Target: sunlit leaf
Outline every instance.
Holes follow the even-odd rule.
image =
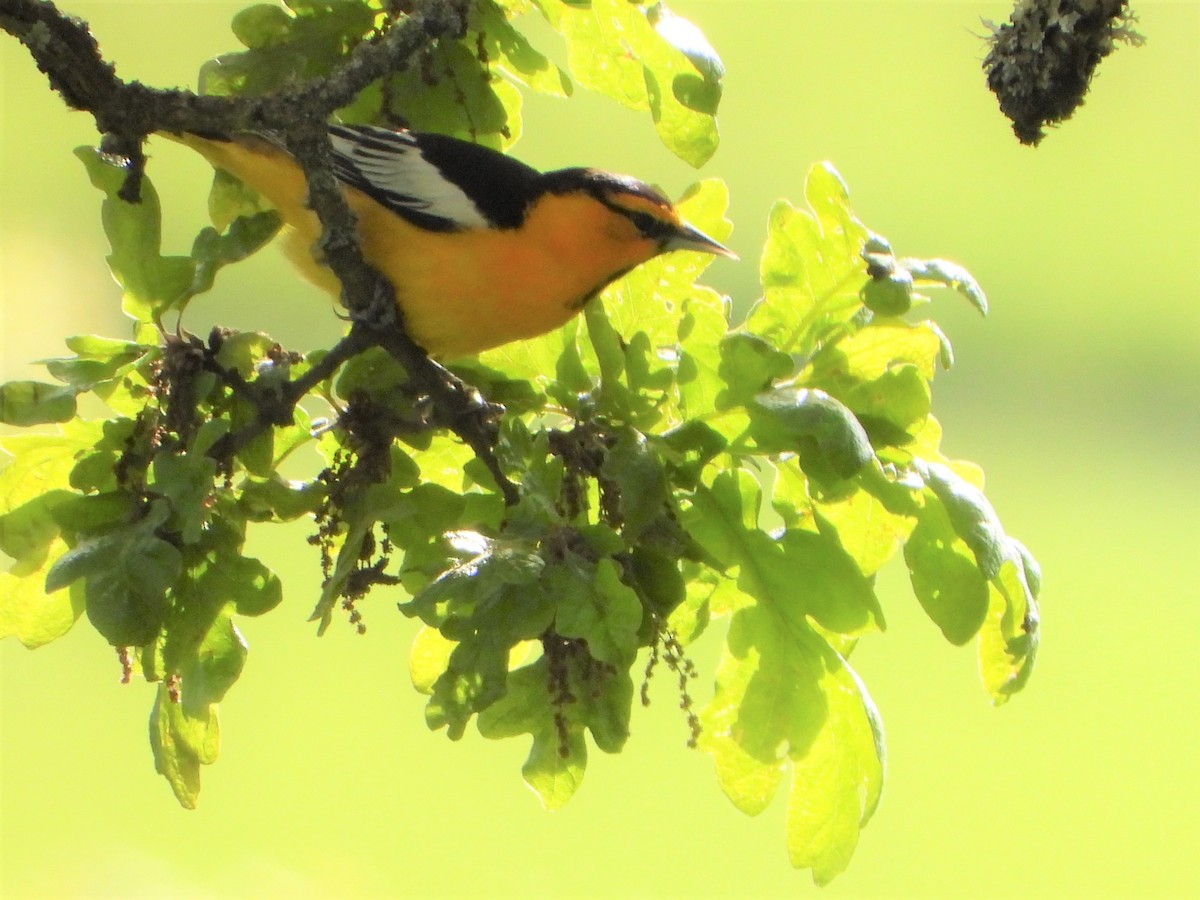
[[[918,512],[917,523],[904,547],[904,555],[910,574],[914,593],[927,614],[951,643],[963,645],[978,633],[988,609],[989,585],[971,555],[969,548],[955,533],[943,505],[932,498]]]
[[[592,573],[575,566],[557,566],[547,573],[547,585],[553,596],[559,598],[555,622],[556,631],[562,636],[586,639],[590,654],[600,661],[625,668],[631,664],[637,648],[637,634],[642,618],[642,608],[634,591],[621,582],[617,569],[611,560],[601,560]]]
[[[66,549],[66,545],[57,537],[48,548],[45,556],[36,568],[23,567],[18,571],[0,572],[0,638],[14,636],[25,646],[31,649],[47,644],[66,634],[85,609],[83,591],[77,588],[48,595],[43,586],[47,571]]]
[[[988,304],[984,292],[972,275],[961,265],[942,259],[930,259],[926,260],[905,258],[898,261],[911,275],[917,287],[936,286],[944,286],[954,289],[968,300],[981,314],[986,315],[988,311]]]
[[[172,726],[172,719],[180,716],[177,703],[171,701],[168,685],[160,684],[150,719],[150,741],[156,770],[166,778],[181,806],[193,810],[197,804],[200,787],[199,760],[187,745],[180,740]]]
[[[761,449],[768,452],[799,452],[806,471],[818,478],[851,478],[875,456],[867,433],[852,412],[842,404],[820,390],[783,388],[758,394],[748,408],[752,425],[751,434]]]
[[[554,0],[538,0],[537,4],[553,27],[566,37],[570,71],[584,87],[606,95],[634,109],[650,110],[661,139],[673,152],[696,167],[706,162],[716,150],[718,137],[713,117],[721,94],[720,69],[712,63],[716,53],[707,53],[693,34],[687,42],[681,38],[687,22],[666,21],[661,33],[641,6],[617,0],[595,0],[585,6]],[[656,20],[662,24],[665,15],[657,15]],[[699,57],[698,65],[690,56]]]
[[[791,863],[798,868],[811,868],[817,885],[826,884],[845,869],[857,845],[859,833],[876,809],[882,792],[885,762],[884,737],[879,714],[859,677],[835,653],[823,653],[825,668],[821,684],[827,704],[827,715],[817,736],[804,753],[792,756],[792,784],[787,813],[787,842]]]
[[[211,290],[217,272],[226,265],[240,261],[257,251],[275,235],[280,226],[280,216],[272,210],[248,216],[240,216],[232,220],[224,232],[219,232],[213,228],[202,229],[195,238],[191,254],[195,265],[193,280],[187,291],[188,297]]]
[[[554,96],[570,96],[573,92],[573,86],[567,74],[531,45],[528,39],[519,31],[491,4],[484,3],[474,7],[473,11],[480,19],[473,24],[484,37],[484,44],[489,58],[500,57],[496,65],[500,70],[536,91]]]
[[[985,686],[996,704],[1005,702],[1026,684],[1031,674],[1040,640],[1040,620],[1034,589],[1026,569],[1016,560],[1005,560],[990,587],[988,613],[981,631],[979,651],[981,675]]]
[[[507,147],[519,136],[521,93],[505,80],[493,75],[472,49],[460,42],[444,41],[438,43],[421,66],[414,66],[392,77],[390,91],[393,98],[391,113],[400,117],[416,130],[444,133],[496,148]]]
[[[810,354],[830,329],[846,324],[861,308],[858,292],[867,277],[860,250],[868,232],[850,211],[847,187],[829,163],[813,165],[805,181],[806,210],[780,200],[771,211],[767,241],[762,254],[759,271],[765,295],[747,316],[746,327],[786,353]]]
[[[282,586],[278,577],[260,561],[249,557],[220,551],[197,580],[198,590],[207,596],[221,599],[222,603],[232,603],[238,615],[249,616],[261,615],[273,609],[283,600]]]
[[[74,417],[76,410],[76,391],[70,387],[29,381],[16,381],[0,385],[0,422],[10,425],[23,426],[66,421]]]
[[[79,147],[75,154],[84,164],[94,186],[105,192],[106,198],[102,205],[102,216],[105,232],[112,248],[108,261],[114,277],[124,290],[123,307],[128,315],[142,322],[154,321],[186,294],[195,274],[194,262],[190,257],[161,255],[161,213],[156,191],[148,177],[141,179],[139,203],[130,203],[117,197],[127,174],[124,168],[114,165],[92,147]]]

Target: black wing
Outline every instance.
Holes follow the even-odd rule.
[[[443,135],[396,131],[380,127],[332,125],[329,130],[334,153],[334,173],[340,181],[357,189],[417,226],[434,231],[455,231],[476,228],[508,228],[520,226],[528,203],[539,193],[538,186],[541,175],[537,171],[494,150]]]

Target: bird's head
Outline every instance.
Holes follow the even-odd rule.
[[[676,250],[688,250],[738,259],[732,251],[683,220],[670,201],[658,190],[634,178],[593,169],[566,169],[548,174],[550,193],[582,193],[603,207],[601,223],[605,240],[624,245],[643,260],[659,254]]]

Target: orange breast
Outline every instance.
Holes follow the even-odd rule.
[[[559,327],[580,311],[584,302],[616,275],[651,256],[655,249],[653,242],[608,234],[606,227],[614,214],[592,199],[570,196],[547,198],[532,209],[520,229],[436,233],[419,230],[366,198],[351,197],[351,204],[360,218],[359,232],[365,258],[390,279],[412,336],[436,356],[448,358],[470,354],[516,340],[537,336]]]
[[[455,233],[428,232],[416,227],[355,189],[346,189],[347,198],[359,221],[358,230],[364,257],[392,283],[410,335],[434,356],[450,358],[471,354],[515,340],[536,336],[561,326],[578,312],[585,300],[614,277],[655,254],[656,244],[641,237],[628,220],[586,195],[544,196],[531,207],[522,228],[505,230],[474,229]],[[279,210],[288,228],[284,251],[305,276],[337,297],[341,286],[329,269],[317,263],[311,254],[320,232],[316,216],[303,205],[306,189],[300,168],[282,151],[265,142],[220,142],[188,137],[187,143],[264,195]]]

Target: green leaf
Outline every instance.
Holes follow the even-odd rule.
[[[988,304],[984,292],[972,275],[963,267],[955,263],[942,259],[923,260],[910,258],[905,258],[898,261],[911,275],[917,287],[942,286],[954,289],[968,300],[983,316],[988,313]]]
[[[669,616],[685,600],[687,589],[676,558],[642,545],[633,547],[631,556],[633,576],[641,596],[652,611],[661,617]]]
[[[913,300],[913,277],[906,269],[898,269],[883,277],[873,277],[865,282],[860,291],[860,297],[864,305],[873,312],[881,316],[890,317],[903,315],[911,308]]]
[[[208,500],[214,489],[213,481],[217,473],[217,462],[211,458],[194,453],[176,453],[161,450],[152,461],[152,486],[155,492],[167,498],[173,514],[171,525],[181,533],[184,544],[195,544],[199,542],[202,531],[211,516]]]
[[[681,517],[681,523],[690,536],[699,544],[720,569],[727,569],[739,562],[748,550],[744,545],[750,535],[756,533],[761,497],[761,489],[753,477],[740,469],[718,473],[710,487],[698,487],[689,499],[691,504]]]
[[[177,735],[172,720],[180,716],[177,703],[171,700],[167,684],[160,684],[150,718],[150,740],[156,771],[166,778],[181,806],[188,809],[195,809],[200,788],[199,761],[195,754]]]
[[[69,496],[70,477],[78,456],[91,448],[100,437],[99,427],[91,423],[71,423],[64,434],[19,435],[0,438],[0,449],[13,456],[12,461],[0,471],[0,536],[0,550],[16,559],[26,560],[35,555],[34,567],[41,565],[45,549],[59,531],[52,515],[53,505]]]
[[[812,869],[814,882],[824,886],[845,869],[858,843],[859,832],[876,810],[883,787],[885,754],[881,718],[862,681],[835,653],[822,653],[825,669],[820,680],[828,711],[820,731],[804,754],[792,757],[792,783],[787,816],[787,845],[792,866]]]
[[[813,868],[815,881],[824,884],[844,868],[856,844],[859,831],[877,807],[882,787],[884,750],[882,726],[874,706],[858,678],[817,634],[797,622],[785,624],[765,605],[744,607],[734,615],[718,674],[715,696],[703,712],[700,746],[713,757],[720,786],[739,810],[754,815],[765,809],[776,792],[784,770],[791,763],[792,787],[788,811],[788,850],[794,865]]]
[[[762,604],[739,609],[731,621],[725,648],[717,673],[714,697],[700,714],[702,728],[699,746],[714,759],[719,785],[733,803],[746,814],[756,815],[765,809],[777,790],[789,753],[803,753],[820,731],[826,716],[826,700],[818,685],[822,667],[819,658],[811,658],[813,640],[797,642],[797,633]]]
[[[40,567],[43,563],[50,547],[62,531],[53,509],[73,495],[69,491],[52,490],[26,502],[0,517],[0,550],[17,562],[17,572]]]
[[[489,59],[500,57],[496,64],[501,71],[536,91],[554,96],[567,97],[573,93],[573,86],[567,74],[533,47],[525,36],[518,31],[504,16],[498,8],[488,3],[480,3],[472,7],[472,11],[480,18],[473,28],[482,35]]]
[[[983,623],[989,604],[989,591],[987,580],[980,571],[966,544],[956,535],[944,506],[930,495],[928,501],[919,508],[916,525],[904,546],[904,557],[909,570],[914,592],[926,613],[952,644],[961,645],[973,638]]]
[[[342,367],[334,386],[336,396],[348,401],[357,393],[362,392],[374,397],[385,397],[398,393],[403,386],[407,385],[408,377],[401,365],[382,348],[374,347],[355,356]]]
[[[181,671],[187,687],[185,695],[185,710],[191,705],[214,704],[220,702],[241,673],[247,653],[246,641],[232,621],[231,611],[227,609],[217,617],[197,649],[193,663]]]
[[[50,594],[65,588],[79,579],[102,571],[111,565],[112,559],[111,554],[116,547],[116,542],[111,536],[103,536],[84,541],[62,554],[48,570],[44,586],[46,593]]]
[[[805,185],[806,211],[781,200],[770,213],[768,237],[760,263],[760,274],[765,296],[750,310],[745,328],[767,340],[781,351],[810,356],[827,334],[845,327],[862,308],[858,293],[867,276],[860,251],[869,233],[851,212],[847,187],[830,164],[820,163],[809,169]]]
[[[715,409],[718,393],[726,388],[725,381],[718,375],[721,359],[720,348],[726,336],[728,325],[727,304],[719,297],[706,292],[683,301],[677,324],[677,332],[680,349],[676,372],[680,411],[687,427],[687,421]]]
[[[248,520],[255,521],[270,519],[277,521],[290,521],[317,511],[326,495],[327,487],[323,482],[316,480],[305,482],[288,481],[273,473],[265,479],[249,478],[240,485],[239,506],[243,509]]]
[[[76,415],[76,392],[73,388],[30,381],[17,381],[0,385],[0,423],[23,427],[33,425],[67,421]]]
[[[542,730],[536,734],[528,757],[522,767],[522,774],[527,783],[538,795],[545,808],[550,811],[560,808],[571,798],[581,785],[587,758],[587,748],[582,729],[571,729],[568,734],[565,754],[556,734]]]
[[[726,472],[717,476],[710,490],[699,490],[693,495],[691,508],[684,515],[682,524],[709,554],[724,567],[738,566],[737,586],[743,593],[771,606],[775,613],[802,628],[807,628],[806,617],[811,616],[828,630],[852,636],[883,628],[883,617],[871,584],[841,546],[831,528],[828,533],[788,529],[776,540],[756,527],[760,497],[758,485],[749,475]]]
[[[272,239],[279,229],[281,222],[279,214],[273,211],[264,211],[248,216],[239,216],[230,223],[224,233],[220,233],[214,228],[204,228],[197,235],[194,241],[191,256],[195,265],[193,278],[183,301],[211,289],[218,271],[225,266],[239,261],[251,255]]]
[[[985,687],[996,704],[1002,704],[1014,693],[1023,688],[1031,675],[1040,640],[1040,621],[1036,599],[1036,576],[1018,560],[1008,559],[1003,563],[997,577],[991,582],[990,599],[987,617],[982,628],[979,648],[980,670]]]
[[[458,643],[445,638],[438,629],[423,624],[413,641],[409,656],[409,674],[414,687],[418,692],[427,695],[432,694],[437,679],[446,671],[451,654]]]
[[[1010,544],[994,509],[981,490],[961,477],[944,464],[915,459],[912,465],[944,507],[952,528],[971,550],[984,577],[991,581],[997,576],[1002,561],[1020,555]]]
[[[628,736],[633,685],[627,671],[608,672],[583,655],[563,645],[551,652],[567,654],[555,664],[555,677],[546,656],[509,674],[507,695],[479,715],[478,726],[481,735],[492,740],[530,733],[534,741],[521,773],[549,810],[561,807],[580,786],[588,756],[583,730],[590,730],[597,746],[606,753],[620,752]],[[565,685],[552,680],[565,676]]]
[[[522,769],[525,780],[535,791],[547,809],[558,809],[571,798],[582,782],[587,760],[587,750],[582,728],[574,723],[568,724],[567,744],[562,746],[555,721],[555,707],[548,702],[549,668],[543,656],[532,664],[516,670],[509,675],[507,694],[478,716],[478,730],[487,739],[499,739],[530,734],[533,740],[530,753]]]
[[[195,268],[189,257],[161,256],[161,213],[157,194],[149,178],[145,176],[141,182],[139,203],[130,204],[117,197],[127,175],[125,169],[110,162],[94,148],[80,146],[74,153],[84,163],[92,183],[107,195],[102,207],[102,222],[113,252],[107,259],[114,277],[124,290],[123,310],[138,322],[154,322],[185,296],[193,280]]]
[[[685,647],[698,639],[713,621],[749,605],[752,600],[737,590],[736,583],[707,566],[696,563],[684,563],[686,590],[682,604],[676,607],[667,620],[667,626]]]
[[[915,525],[915,519],[892,512],[883,502],[866,490],[860,490],[831,502],[819,504],[818,524],[824,530],[825,524],[836,531],[841,545],[857,564],[861,572],[867,576],[874,575],[893,555],[903,542],[907,540]]]
[[[149,517],[134,525],[111,531],[96,539],[107,551],[104,559],[94,546],[67,574],[55,575],[56,584],[70,575],[85,578],[88,616],[94,627],[115,647],[142,646],[152,641],[163,625],[168,611],[166,593],[174,584],[182,569],[182,556],[176,547],[156,536],[155,531],[167,514],[159,507]]]
[[[471,716],[488,708],[505,694],[510,645],[503,635],[478,633],[456,645],[450,655],[446,669],[434,682],[431,695],[426,707],[426,722],[431,730],[446,727],[448,738],[458,741],[463,735]]]
[[[390,79],[391,112],[406,121],[414,130],[435,131],[496,148],[506,147],[516,139],[520,130],[521,93],[508,82],[493,75],[476,54],[475,48],[462,42],[441,41],[431,49],[422,65],[410,67]]]
[[[79,586],[69,591],[47,595],[43,589],[43,581],[51,566],[66,549],[65,542],[56,538],[47,548],[45,555],[35,568],[23,568],[20,574],[14,571],[0,573],[0,638],[15,636],[25,646],[31,649],[45,645],[67,633],[84,610],[85,605],[83,593]]]
[[[75,494],[62,497],[51,505],[51,514],[63,532],[68,534],[95,533],[105,531],[114,526],[126,524],[136,517],[139,507],[138,499],[131,493],[120,490],[83,495]]]
[[[634,542],[649,525],[666,513],[669,496],[669,484],[660,459],[641,433],[631,429],[622,431],[615,445],[609,450],[602,467],[602,475],[616,483],[620,492],[620,507],[622,518],[622,533],[626,541]]]
[[[583,315],[587,328],[588,342],[595,355],[599,377],[601,393],[617,389],[617,383],[625,369],[625,355],[622,345],[622,339],[609,321],[604,303],[589,303],[584,308]]]
[[[926,506],[935,498],[944,510],[945,521],[941,526],[943,534],[949,529],[971,552],[979,574],[988,582],[986,601],[980,601],[977,588],[973,597],[975,618],[979,617],[979,606],[986,602],[986,612],[980,633],[980,667],[985,686],[997,704],[1005,702],[1011,694],[1021,689],[1030,676],[1039,640],[1039,615],[1035,597],[1040,590],[1041,574],[1037,563],[1022,544],[1005,533],[993,508],[980,489],[946,465],[914,458],[912,467],[923,479],[932,497],[927,495]]]
[[[751,424],[751,434],[761,451],[771,453],[790,451],[798,452],[807,473],[822,480],[851,478],[875,457],[866,432],[853,413],[841,403],[823,391],[812,389],[781,388],[757,395],[748,407]]]
[[[750,333],[736,332],[727,335],[720,344],[720,361],[717,373],[727,386],[715,399],[715,408],[719,410],[750,404],[756,395],[770,388],[774,381],[785,378],[792,373],[793,365],[791,356],[776,349],[764,339]]]
[[[429,625],[440,628],[451,615],[461,616],[469,615],[481,604],[498,597],[509,586],[526,588],[542,578],[546,563],[538,551],[522,542],[496,542],[476,533],[458,533],[449,537],[463,549],[465,560],[444,571],[433,581],[399,608],[407,615],[418,615]]]
[[[638,647],[638,632],[642,619],[642,607],[635,592],[621,581],[616,563],[610,559],[601,559],[590,572],[581,565],[560,565],[549,569],[545,576],[546,589],[558,602],[554,624],[557,632],[565,637],[585,639],[590,654],[596,659],[626,670],[632,663]]]
[[[678,487],[691,488],[699,481],[701,472],[710,461],[728,447],[728,441],[722,434],[703,421],[692,419],[685,422],[679,427],[663,435],[662,444],[674,457],[668,457],[672,471],[672,480]]]
[[[692,23],[675,14],[661,1],[646,9],[647,18],[660,36],[672,46],[684,54],[699,71],[706,81],[717,83],[724,77],[725,68],[716,51],[699,28]]]
[[[208,208],[210,221],[218,232],[224,232],[237,219],[243,217],[250,218],[266,210],[265,200],[235,177],[224,170],[214,169],[213,180],[208,199]]]
[[[468,558],[445,571],[400,608],[406,615],[419,615],[428,625],[438,628],[445,639],[455,642],[443,670],[432,683],[426,711],[427,724],[434,729],[446,726],[451,739],[460,739],[471,716],[485,709],[505,695],[510,650],[519,642],[539,637],[550,625],[554,615],[554,597],[542,585],[544,563],[539,555],[519,542],[495,542],[475,533],[458,533],[450,539]]]
[[[203,595],[221,599],[222,603],[232,603],[238,615],[249,616],[261,615],[276,607],[282,600],[282,586],[278,577],[259,560],[227,551],[217,551],[209,564],[197,580],[197,590]]]
[[[116,339],[98,335],[82,334],[70,336],[65,339],[66,346],[80,357],[104,360],[120,359],[127,360],[135,358],[153,349],[154,347],[131,341]]]
[[[370,4],[358,2],[308,3],[290,3],[287,10],[262,4],[245,9],[235,17],[235,31],[249,49],[245,51],[223,54],[201,66],[199,81],[201,94],[258,96],[290,83],[304,82],[327,73],[373,29],[377,10]]]
[[[602,752],[613,754],[621,752],[628,738],[634,688],[628,669],[621,669],[615,672],[605,670],[589,661],[572,668],[573,682],[577,687],[576,702],[569,705],[570,717],[580,722],[589,730],[596,745]]]
[[[586,6],[569,5],[561,0],[539,0],[538,5],[548,20],[566,38],[570,71],[584,87],[604,94],[631,108],[650,111],[661,140],[673,153],[698,168],[715,153],[719,138],[713,116],[721,95],[720,69],[712,65],[712,55],[706,55],[695,36],[685,43],[680,37],[686,24],[665,12],[657,21],[670,17],[660,33],[639,5],[617,0],[594,0]],[[678,48],[682,42],[687,44],[688,54]],[[688,56],[700,57],[699,65]]]
[[[241,674],[247,651],[244,639],[232,623],[228,606],[219,599],[199,592],[197,583],[185,582],[176,593],[176,604],[163,647],[164,674],[170,677],[178,700],[169,699],[159,710],[160,726],[169,732],[167,744],[185,765],[192,760],[199,764],[210,764],[216,761],[220,745],[218,703]],[[192,803],[199,788],[198,774],[187,784]],[[175,787],[172,775],[164,772]],[[152,747],[157,741],[152,732]],[[186,807],[185,796],[180,798]]]
[[[112,395],[117,383],[142,375],[137,370],[158,357],[161,352],[156,348],[145,348],[133,344],[133,349],[125,350],[103,358],[84,356],[44,360],[48,372],[58,380],[68,385],[77,392],[94,391],[112,406]]]
[[[66,339],[67,346],[78,354],[76,357],[41,360],[51,375],[74,389],[75,393],[92,390],[113,408],[118,410],[125,398],[133,399],[130,395],[137,385],[145,385],[147,372],[151,363],[160,357],[162,351],[156,346],[114,340],[91,335],[77,335]],[[138,405],[138,411],[144,403],[144,397]]]
[[[291,32],[292,18],[286,11],[278,6],[269,4],[255,4],[236,13],[231,22],[231,29],[236,38],[245,46],[252,49],[269,46],[285,41]]]
[[[165,591],[178,573],[180,562],[178,551],[166,542],[145,541],[136,545],[142,555],[139,562],[146,568],[136,568],[134,563],[126,559],[119,560],[119,569],[99,572],[86,581],[87,613],[93,625],[114,647],[139,646],[148,643],[160,629],[166,613]]]
[[[880,630],[884,627],[884,618],[871,582],[860,570],[855,562],[843,548],[832,529],[816,531],[788,529],[780,540],[786,563],[793,573],[796,592],[804,597],[804,610],[824,628],[843,635],[859,635],[866,632]]]
[[[919,433],[931,409],[931,396],[928,382],[913,365],[898,365],[871,381],[858,383],[838,394],[838,398],[852,411],[871,437],[874,446],[901,445],[910,443]]]
[[[941,338],[931,322],[912,324],[894,321],[884,322],[877,319],[861,329],[821,348],[812,361],[807,381],[820,386],[872,381],[905,364],[915,367],[925,381],[933,380],[937,361],[942,351]]]

